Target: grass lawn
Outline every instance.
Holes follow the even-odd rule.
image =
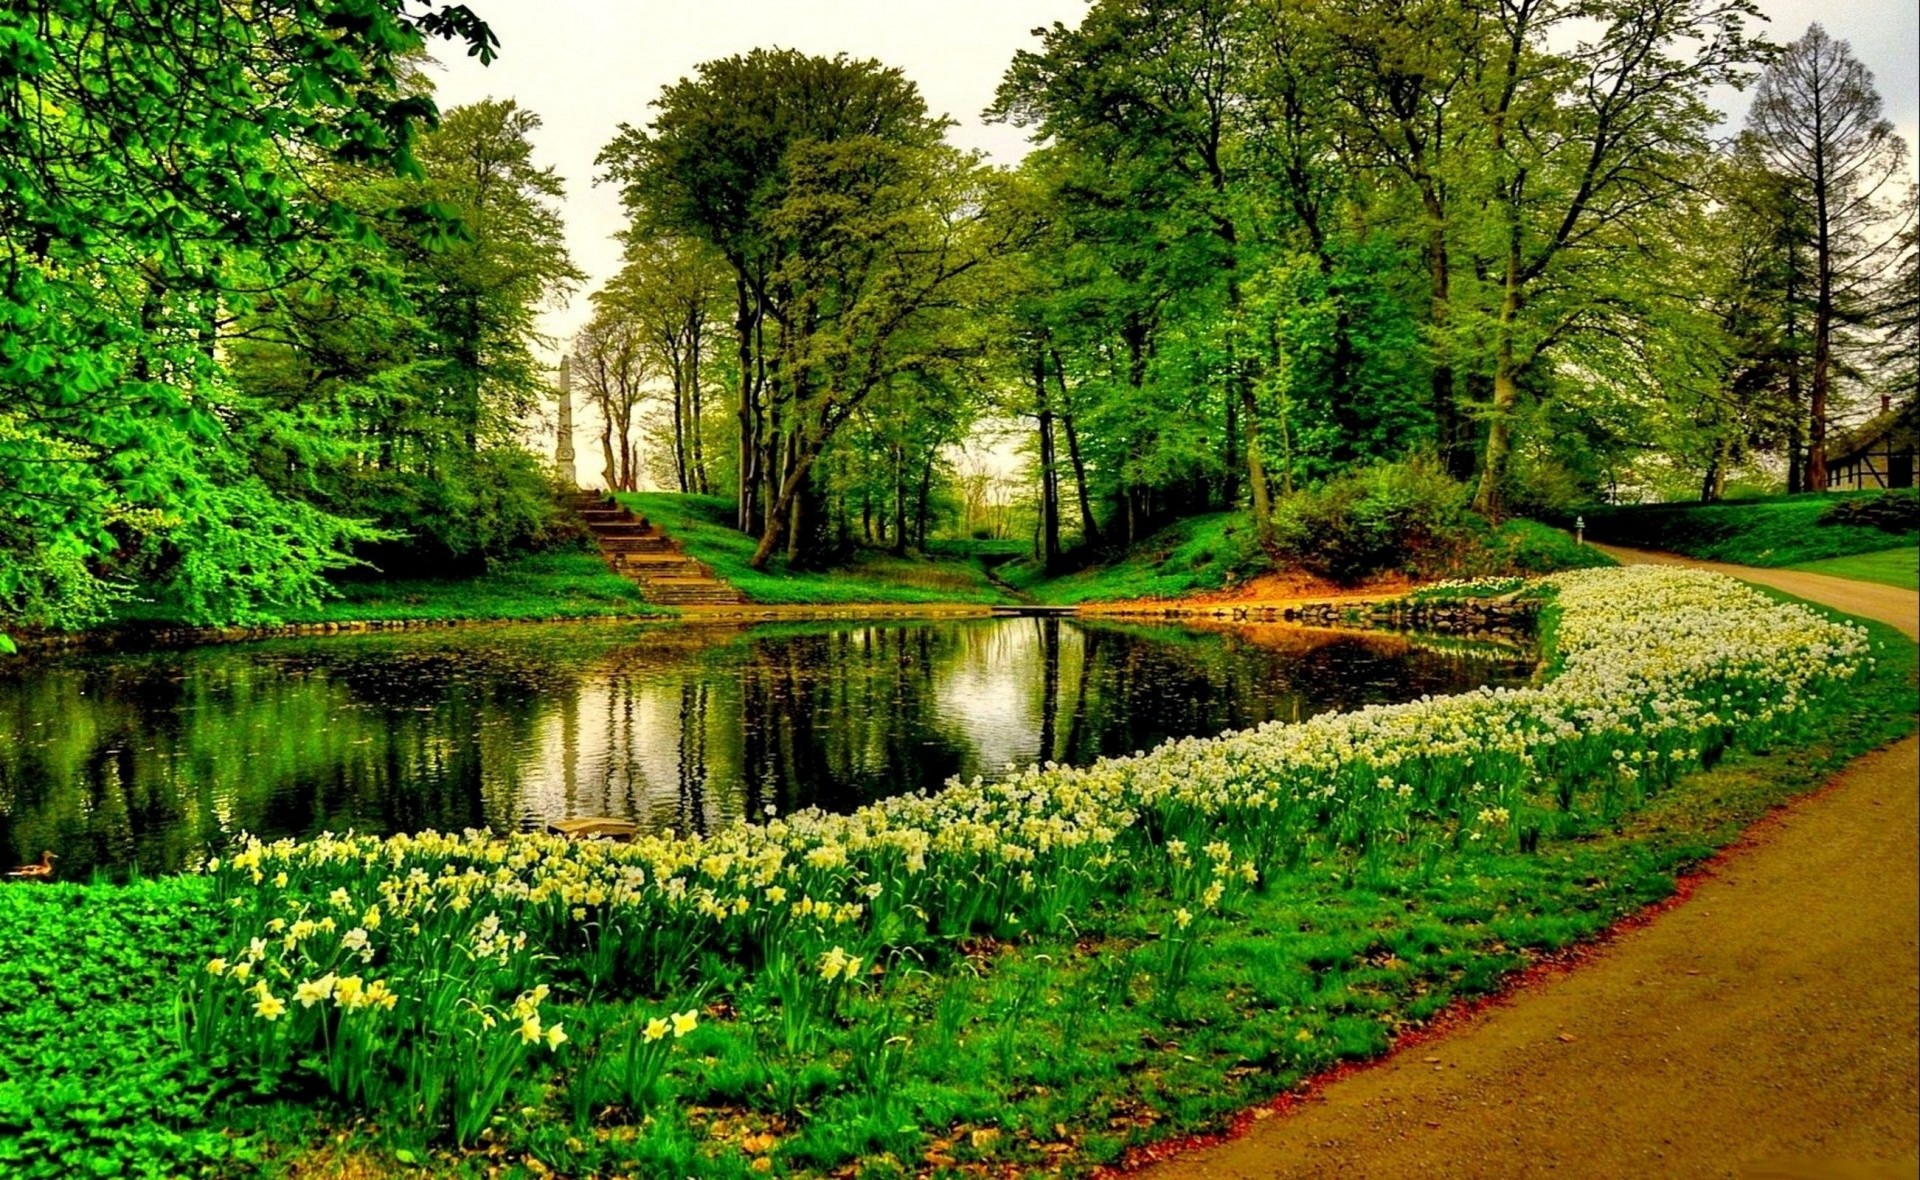
[[[1920,547],[1909,546],[1841,557],[1798,563],[1788,568],[1890,585],[1910,589],[1920,589]]]
[[[480,574],[441,578],[396,578],[341,576],[333,584],[338,595],[315,607],[287,612],[282,622],[300,623],[414,619],[441,620],[525,620],[673,614],[670,609],[646,605],[636,584],[613,573],[598,554],[581,550],[533,554],[505,561]],[[160,606],[135,603],[117,613],[114,624],[178,626],[182,620]]]
[[[618,498],[633,511],[650,519],[679,543],[687,553],[702,562],[757,604],[903,603],[996,603],[1012,599],[988,578],[979,555],[961,546],[934,546],[931,555],[898,557],[880,551],[860,550],[849,564],[822,571],[788,571],[783,558],[775,557],[768,569],[756,571],[748,566],[757,541],[732,527],[733,504],[729,498],[671,493],[631,493]]]
[[[1879,498],[1884,493],[1815,493],[1706,504],[1663,504],[1590,509],[1586,513],[1588,535],[1594,540],[1672,552],[1700,559],[1763,567],[1799,566],[1806,562],[1875,553],[1920,543],[1920,528],[1909,511],[1904,528],[1896,530],[1834,518],[1834,512]]]
[[[1497,990],[1506,975],[1670,893],[1676,878],[1780,802],[1815,785],[1844,761],[1913,728],[1915,647],[1891,628],[1869,625],[1879,658],[1863,682],[1834,691],[1795,739],[1764,753],[1734,754],[1661,790],[1640,807],[1581,803],[1529,850],[1466,843],[1343,855],[1310,854],[1182,928],[1182,904],[1153,886],[1093,897],[1060,932],[975,934],[890,960],[798,1032],[780,1014],[810,992],[778,999],[716,956],[711,987],[601,996],[574,983],[547,1008],[572,1038],[507,1090],[500,1117],[463,1148],[408,1128],[401,1116],[365,1122],[334,1106],[309,1066],[285,1059],[268,1068],[181,1049],[173,1033],[179,981],[202,976],[209,949],[241,937],[205,877],[107,885],[0,886],[0,1173],[29,1180],[83,1174],[242,1176],[323,1175],[752,1177],[756,1175],[894,1177],[922,1174],[1081,1173],[1138,1143],[1219,1127],[1230,1115],[1336,1063],[1369,1057],[1452,1001]],[[594,1068],[599,1037],[614,1022],[683,1009],[699,1016],[686,1037],[663,1036],[650,1118],[620,1116],[558,1078]],[[316,878],[311,914],[338,912]]]

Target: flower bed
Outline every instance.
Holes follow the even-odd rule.
[[[968,941],[1074,929],[1091,912],[1151,899],[1177,908],[1162,935],[1159,990],[1176,994],[1202,932],[1273,878],[1321,861],[1383,871],[1484,847],[1525,854],[1599,816],[1620,816],[1731,749],[1795,741],[1814,720],[1820,702],[1869,666],[1866,634],[1709,574],[1642,566],[1549,576],[1552,675],[1536,688],[1490,689],[1190,740],[1079,769],[1037,766],[1007,779],[897,797],[843,816],[809,812],[700,837],[654,837],[626,846],[477,833],[244,844],[208,867],[216,900],[230,910],[234,934],[186,987],[184,1035],[196,1049],[236,1053],[271,1072],[306,1071],[347,1104],[465,1143],[481,1134],[521,1075],[541,1070],[581,1127],[612,1107],[637,1120],[662,1102],[675,1043],[698,1026],[700,1011],[734,1017],[749,1003],[786,1053],[803,1059],[825,1029],[843,1029],[847,1007],[913,962],[935,961]],[[882,1087],[894,1052],[885,1038],[853,1051],[852,1072]]]

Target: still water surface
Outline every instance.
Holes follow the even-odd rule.
[[[707,830],[734,819],[814,805],[834,809],[1044,758],[1077,764],[1184,736],[1529,678],[1530,660],[1440,651],[1400,637],[1308,631],[1275,626],[1207,630],[1023,618],[958,621],[720,626],[561,625],[291,641],[13,661],[0,675],[0,867],[56,851],[62,878],[135,866],[149,875],[183,868],[241,830],[273,837],[331,830],[518,829],[573,815],[627,816],[652,829]]]

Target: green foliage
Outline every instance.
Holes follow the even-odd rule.
[[[1912,496],[1894,492],[1890,509],[1871,506],[1885,494],[1868,492],[1841,498],[1833,494],[1813,494],[1708,504],[1674,504],[1589,508],[1586,513],[1589,537],[1622,545],[1664,550],[1702,559],[1765,567],[1777,567],[1830,558],[1885,551],[1896,541],[1920,541],[1920,526],[1912,522]],[[1881,525],[1854,522],[1866,520],[1908,523],[1890,530]],[[1841,508],[1848,503],[1861,503],[1861,508]]]
[[[1906,488],[1864,497],[1836,500],[1820,515],[1818,523],[1822,526],[1872,527],[1897,535],[1920,533],[1920,489]]]
[[[1614,559],[1592,547],[1577,544],[1566,531],[1535,521],[1515,518],[1505,521],[1492,530],[1480,556],[1466,560],[1462,572],[1470,576],[1533,575],[1569,569],[1600,568],[1617,564]]]
[[[1319,489],[1299,492],[1282,500],[1277,509],[1277,538],[1281,553],[1298,566],[1337,582],[1350,583],[1386,570],[1432,575],[1457,568],[1473,543],[1475,531],[1486,526],[1467,511],[1467,490],[1428,461],[1374,465],[1334,479]]]
[[[367,233],[354,211],[310,183],[328,167],[412,173],[419,130],[436,116],[431,102],[403,87],[404,63],[432,37],[456,37],[490,57],[493,36],[463,5],[403,6],[395,0],[286,0],[239,10],[216,0],[107,4],[92,0],[29,0],[0,16],[0,244],[0,565],[8,569],[0,610],[33,626],[72,626],[90,620],[133,579],[171,595],[196,619],[256,617],[316,599],[324,571],[347,563],[346,549],[375,535],[348,515],[283,495],[255,462],[260,439],[295,437],[315,424],[306,414],[266,403],[237,387],[219,359],[218,339],[240,309],[315,268],[316,258]],[[440,210],[419,208],[421,223],[446,225]],[[366,278],[339,267],[331,275],[348,286]]]
[[[646,604],[637,584],[610,571],[599,554],[571,549],[560,549],[501,560],[478,573],[443,576],[384,577],[368,572],[337,576],[329,583],[327,599],[314,606],[283,613],[281,622],[301,623],[389,620],[540,620],[560,618],[628,617],[671,613]],[[112,620],[121,625],[177,625],[187,622],[169,602],[136,602],[119,604]]]
[[[190,877],[121,885],[0,884],[0,1173],[23,1180],[75,1176],[243,1176],[259,1153],[242,1134],[231,1134],[206,1116],[209,1109],[243,1093],[223,1071],[224,1057],[185,1053],[174,1043],[173,991],[203,961],[202,948],[223,933],[227,922],[208,901],[207,882]]]

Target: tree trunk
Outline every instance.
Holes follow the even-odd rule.
[[[704,345],[704,313],[692,319],[688,355],[688,398],[693,487],[700,494],[710,494],[710,484],[705,467],[702,436],[703,408],[700,382],[702,357]]]
[[[1059,507],[1052,411],[1048,401],[1044,354],[1036,348],[1032,368],[1038,430],[1041,506],[1040,520],[1042,568],[1050,574],[1056,572],[1060,565]]]
[[[782,484],[779,493],[767,512],[767,525],[749,562],[749,567],[756,570],[763,569],[781,538],[792,503],[800,484],[806,477],[818,454],[812,448],[806,448]]]
[[[736,491],[736,525],[742,531],[750,534],[755,531],[754,501],[758,477],[755,464],[758,447],[755,429],[757,419],[756,374],[754,359],[755,306],[744,275],[736,275],[736,307],[737,359],[739,366],[739,396],[737,413],[739,429],[739,456]]]
[[[1511,446],[1511,420],[1518,401],[1518,376],[1515,365],[1513,336],[1520,303],[1520,228],[1517,218],[1509,228],[1503,297],[1496,325],[1495,367],[1486,446],[1483,459],[1481,479],[1473,501],[1474,510],[1490,518],[1498,514]]]
[[[1431,223],[1428,251],[1430,290],[1430,321],[1435,359],[1430,377],[1431,407],[1435,420],[1437,448],[1444,469],[1457,479],[1465,480],[1472,472],[1472,454],[1461,438],[1461,421],[1456,398],[1455,371],[1448,357],[1446,334],[1450,317],[1450,259],[1444,227],[1444,213],[1437,194],[1429,190],[1422,195]]]
[[[685,393],[681,374],[677,365],[673,378],[673,401],[672,416],[673,444],[676,480],[679,491],[684,494],[692,489],[689,480],[688,453],[684,407]]]
[[[906,480],[904,447],[896,442],[891,450],[893,492],[892,499],[891,552],[896,555],[904,555],[908,544],[906,495]]]
[[[1084,544],[1097,546],[1100,542],[1100,533],[1091,504],[1086,470],[1077,438],[1077,433],[1071,413],[1066,413],[1061,417],[1075,479],[1077,501],[1082,520],[1082,538]]]
[[[918,491],[915,516],[915,547],[922,553],[926,552],[929,526],[931,482],[933,478],[935,455],[930,449],[922,467]]]
[[[1722,429],[1703,477],[1700,499],[1702,503],[1714,503],[1723,499],[1726,477],[1726,471],[1730,456],[1731,442]]]
[[[1832,362],[1833,290],[1834,268],[1824,149],[1816,146],[1814,195],[1816,210],[1816,289],[1813,369],[1809,401],[1807,453],[1805,479],[1806,491],[1825,492],[1828,488],[1826,433]],[[1816,102],[1816,145],[1821,144],[1819,126],[1820,112]]]

